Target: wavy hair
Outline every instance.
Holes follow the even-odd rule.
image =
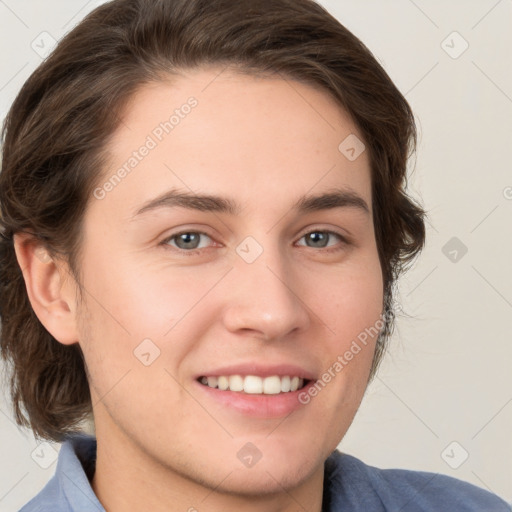
[[[425,244],[424,210],[407,194],[406,166],[416,146],[416,128],[411,107],[367,47],[314,0],[114,0],[98,7],[61,40],[50,56],[36,69],[23,86],[8,113],[2,131],[2,157],[0,177],[0,351],[7,364],[11,397],[17,423],[31,427],[36,436],[57,441],[76,431],[92,409],[85,364],[79,345],[65,346],[52,337],[33,312],[14,250],[13,235],[19,232],[32,233],[53,256],[64,257],[79,282],[82,217],[101,173],[108,141],[118,125],[120,112],[140,86],[201,65],[230,66],[247,74],[276,74],[317,87],[329,94],[352,116],[362,135],[370,156],[375,233],[384,284],[384,327],[378,340],[370,376],[372,380],[395,322],[393,295],[396,281]]]

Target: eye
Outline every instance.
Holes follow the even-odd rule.
[[[193,231],[187,231],[172,235],[161,242],[162,245],[171,245],[171,246],[181,250],[187,251],[200,249],[208,246],[208,244],[204,245],[201,245],[201,237],[212,240],[206,233]]]
[[[335,232],[326,230],[316,230],[308,233],[302,236],[300,240],[304,239],[307,242],[304,244],[298,244],[305,246],[313,248],[318,248],[322,249],[334,246],[336,245],[336,240],[341,241],[343,246],[347,243],[346,239],[341,235]],[[339,250],[337,249],[327,249],[330,250]],[[334,240],[334,243],[330,243]]]
[[[186,252],[194,252],[212,245],[213,240],[209,235],[203,232],[195,231],[184,231],[172,235],[163,240],[160,245],[167,246]],[[341,250],[342,247],[336,247],[338,244],[342,246],[348,244],[347,240],[341,235],[333,231],[325,230],[314,230],[303,235],[300,239],[306,242],[297,244],[311,248],[322,249],[329,251]]]

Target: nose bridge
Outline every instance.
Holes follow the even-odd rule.
[[[234,268],[230,276],[230,289],[226,291],[227,303],[224,316],[224,322],[228,330],[232,331],[249,330],[253,336],[259,336],[270,339],[282,337],[294,330],[305,328],[309,321],[308,312],[297,293],[296,288],[291,281],[293,277],[293,271],[285,253],[280,250],[277,243],[269,243],[263,246],[254,239],[247,237],[236,249],[237,254],[234,261]]]

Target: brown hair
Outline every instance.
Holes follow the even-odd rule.
[[[378,341],[370,377],[374,375],[394,325],[393,291],[396,280],[425,245],[424,211],[406,194],[406,164],[417,143],[414,118],[408,103],[367,48],[322,7],[310,0],[115,0],[97,8],[62,40],[51,55],[39,66],[22,87],[7,116],[2,133],[3,149],[0,182],[0,286],[1,354],[10,365],[10,385],[16,420],[21,425],[31,427],[36,436],[61,441],[68,434],[80,429],[80,422],[92,412],[85,365],[79,345],[65,346],[51,337],[33,312],[14,250],[13,234],[26,231],[42,242],[53,256],[66,258],[78,283],[81,224],[86,206],[105,163],[104,152],[119,122],[118,116],[126,102],[143,83],[161,80],[181,70],[206,65],[230,66],[248,74],[278,73],[285,77],[319,87],[331,95],[352,117],[362,133],[371,161],[374,225],[384,284],[384,326]]]

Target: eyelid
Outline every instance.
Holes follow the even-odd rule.
[[[298,238],[301,238],[308,234],[316,232],[321,232],[334,234],[341,238],[345,243],[351,243],[351,236],[346,231],[339,228],[332,227],[323,225],[310,225],[303,230]]]
[[[164,248],[164,249],[173,251],[181,255],[192,256],[216,246],[222,246],[215,238],[205,231],[191,228],[184,228],[167,236],[158,244]],[[351,242],[350,238],[336,230],[323,227],[312,227],[310,226],[304,230],[295,243],[301,240],[309,234],[319,232],[337,236],[341,242],[332,246],[320,247],[322,248],[309,247],[300,243],[300,247],[304,247],[308,249],[312,249],[318,252],[335,252],[341,250],[352,243]],[[183,234],[192,234],[204,235],[214,242],[207,247],[196,248],[188,250],[172,246],[169,242]]]
[[[342,246],[346,246],[351,244],[350,238],[338,231],[333,229],[321,228],[308,228],[298,239],[298,241],[302,239],[309,234],[318,232],[322,233],[326,233],[330,235],[334,235],[338,237]],[[340,250],[339,245],[341,244],[336,244],[332,246],[328,246],[324,248],[318,248],[310,247],[301,244],[301,247],[305,247],[309,249],[314,249],[325,252]]]
[[[158,244],[164,246],[169,246],[169,244],[167,243],[183,234],[194,234],[203,235],[207,237],[215,243],[215,245],[220,245],[214,238],[214,237],[205,231],[203,231],[196,229],[182,229],[167,236]],[[180,252],[185,253],[183,252],[191,253],[195,251],[200,251],[207,248],[202,248],[196,249],[186,250],[171,246],[174,249]]]

